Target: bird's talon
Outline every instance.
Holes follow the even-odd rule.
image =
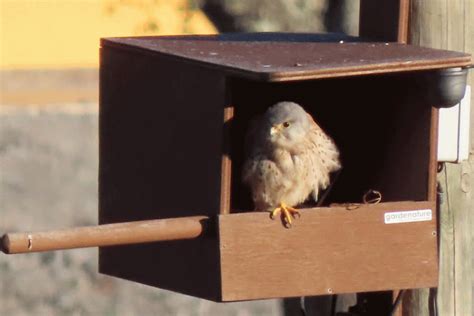
[[[273,220],[280,212],[281,214],[281,219],[283,223],[283,225],[287,228],[291,228],[292,226],[292,218],[299,218],[301,217],[299,211],[294,208],[288,206],[283,203],[281,203],[279,207],[275,208],[274,210],[270,212],[270,218]]]
[[[279,207],[275,209],[271,212],[270,213],[270,217],[273,221],[274,220],[277,214],[281,212],[281,208]]]
[[[292,222],[291,216],[289,211],[287,209],[283,209],[283,213],[282,215],[287,223],[291,224]]]
[[[288,229],[292,227],[292,222],[290,217],[287,217],[287,215],[282,215],[282,220],[284,227]]]

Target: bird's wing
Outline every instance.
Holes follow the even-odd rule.
[[[311,162],[313,166],[313,176],[316,179],[314,188],[312,192],[312,196],[316,202],[318,200],[319,190],[324,190],[330,185],[330,173],[339,170],[341,167],[341,163],[339,157],[339,151],[334,142],[317,124],[310,115],[311,121],[311,127],[308,139],[310,143],[311,153]]]
[[[311,117],[311,122],[310,139],[312,143],[316,145],[318,155],[320,158],[320,163],[326,168],[329,173],[339,170],[341,167],[340,157],[339,151],[335,143],[321,128]]]

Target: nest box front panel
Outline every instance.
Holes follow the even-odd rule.
[[[360,205],[349,210],[345,207],[338,207],[302,210],[300,219],[295,221],[291,229],[286,229],[270,220],[267,213],[244,213],[219,216],[219,230],[223,301],[269,298],[388,290],[395,289],[432,287],[437,285],[438,271],[437,259],[436,210],[434,202],[397,202],[377,205]],[[430,211],[431,219],[422,222],[388,223],[386,217],[390,213],[411,210]]]
[[[201,67],[117,47],[103,47],[101,58],[100,119],[100,224],[150,219],[169,218],[197,215],[216,215],[220,209],[222,133],[222,125],[225,96],[225,81],[218,73]],[[218,299],[218,274],[208,271],[218,271],[218,248],[216,239],[205,239],[105,248],[100,249],[100,272],[192,295],[213,299]]]

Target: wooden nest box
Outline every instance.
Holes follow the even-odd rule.
[[[462,97],[465,83],[465,68],[472,60],[466,54],[393,43],[363,42],[359,39],[327,35],[290,34],[236,34],[207,36],[109,38],[102,40],[100,82],[100,224],[204,215],[205,233],[194,239],[100,248],[100,272],[122,278],[215,301],[230,301],[437,286],[438,272],[436,196],[436,171],[437,107],[454,105]],[[251,119],[278,101],[294,101],[303,106],[335,141],[341,152],[343,168],[322,208],[303,210],[291,229],[287,229],[277,220],[271,221],[267,212],[249,212],[253,208],[248,190],[240,181],[245,133]],[[382,193],[382,202],[375,205],[361,203],[363,193],[371,189]]]

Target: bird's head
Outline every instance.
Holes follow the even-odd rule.
[[[307,112],[299,105],[293,102],[279,102],[268,109],[264,115],[264,119],[267,139],[275,146],[289,149],[291,148],[296,149],[299,143],[304,139],[310,128],[310,118]]]

